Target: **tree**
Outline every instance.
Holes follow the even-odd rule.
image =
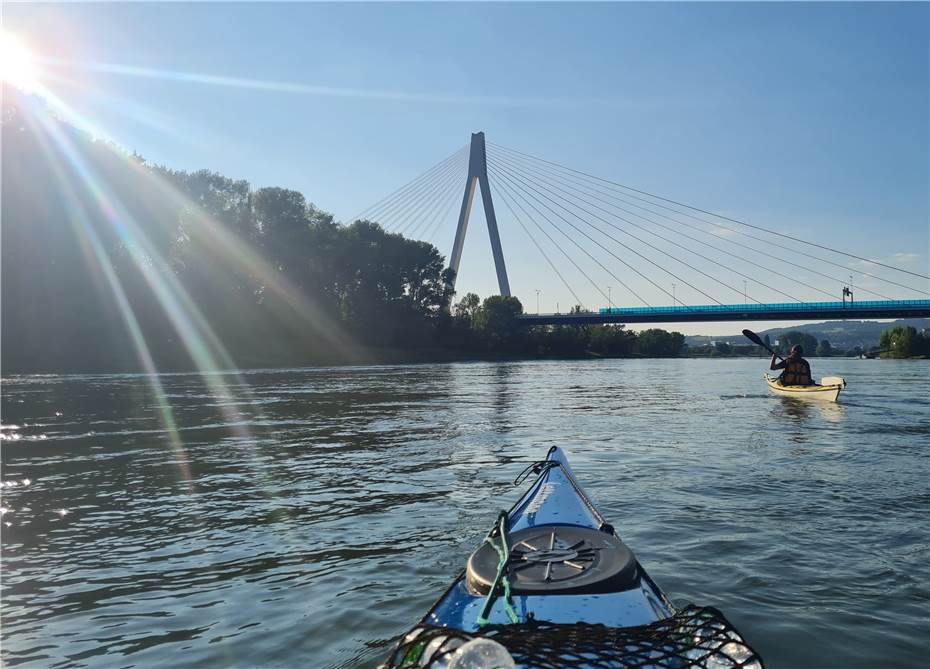
[[[829,357],[832,353],[832,347],[829,341],[824,338],[817,347],[816,350],[816,355],[820,357]]]
[[[900,358],[924,356],[930,355],[930,333],[925,330],[919,334],[914,326],[900,326],[882,331],[879,344],[883,357]]]
[[[481,305],[480,297],[474,293],[466,293],[453,307],[453,315],[455,318],[464,319],[470,323],[473,320]]]
[[[684,346],[685,338],[683,334],[676,332],[669,332],[658,328],[644,330],[637,335],[636,351],[642,355],[665,357],[677,357]]]
[[[506,297],[497,295],[486,298],[475,316],[474,321],[475,328],[482,336],[487,345],[493,348],[499,347],[505,350],[513,349],[519,338],[520,325],[515,318],[523,313],[522,305],[518,299],[512,296]]]
[[[783,334],[779,337],[779,341],[778,352],[785,357],[794,345],[801,345],[805,355],[813,355],[818,345],[818,340],[812,335],[798,331],[790,331]]]
[[[594,325],[589,328],[589,347],[591,351],[609,357],[623,357],[628,356],[633,352],[637,339],[636,334],[625,329],[624,325]]]

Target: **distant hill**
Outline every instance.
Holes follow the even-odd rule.
[[[835,321],[763,330],[758,332],[763,338],[767,333],[773,342],[782,334],[792,330],[811,334],[819,340],[827,339],[834,348],[848,349],[857,346],[867,348],[877,345],[882,331],[893,327],[910,325],[918,329],[930,328],[930,319],[920,318],[916,319],[901,319],[890,322],[864,321]],[[730,335],[711,336],[699,335],[686,336],[687,346],[697,346],[706,345],[713,341],[722,341],[737,345],[746,341],[741,333]]]

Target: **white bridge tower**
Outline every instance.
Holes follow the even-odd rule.
[[[457,277],[468,223],[476,187],[480,184],[481,192],[498,282],[500,295],[511,296],[510,289],[487,173],[485,137],[483,132],[472,133],[471,140],[468,173],[449,266]]]

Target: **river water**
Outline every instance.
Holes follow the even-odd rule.
[[[416,621],[452,579],[496,516],[519,495],[512,478],[553,444],[565,447],[580,481],[656,581],[675,600],[720,607],[773,667],[927,667],[930,651],[930,364],[906,361],[813,360],[814,372],[844,375],[851,385],[836,406],[771,397],[760,379],[766,361],[681,359],[486,363],[250,371],[235,375],[18,376],[3,379],[2,662],[8,667],[375,667],[394,637]],[[152,400],[152,381],[161,382],[172,411]]]

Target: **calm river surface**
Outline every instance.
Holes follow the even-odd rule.
[[[177,429],[173,440],[145,376],[25,376],[4,378],[2,389],[2,664],[11,667],[373,667],[383,658],[391,639],[415,622],[448,584],[496,517],[521,491],[510,484],[527,461],[542,458],[550,444],[565,446],[580,480],[656,581],[679,603],[692,602],[721,607],[765,657],[768,667],[927,667],[930,656],[930,367],[925,361],[812,360],[814,373],[844,375],[851,386],[838,405],[801,404],[769,395],[762,383],[762,360],[637,360],[486,363],[244,372],[240,375],[161,375]]]

